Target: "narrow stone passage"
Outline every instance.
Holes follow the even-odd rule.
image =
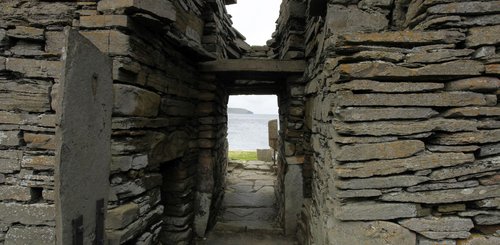
[[[265,245],[270,244],[287,245],[296,244],[292,239],[288,239],[282,236],[283,230],[277,225],[277,211],[274,184],[275,186],[276,176],[273,164],[269,162],[255,161],[230,161],[228,168],[227,184],[222,208],[218,222],[213,231],[209,235],[207,241],[201,241],[200,244],[214,245],[235,244],[241,245],[248,244],[252,244]]]

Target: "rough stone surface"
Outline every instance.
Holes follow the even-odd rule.
[[[389,220],[399,218],[411,217],[415,217],[419,215],[420,210],[420,206],[416,204],[408,204],[388,203],[366,202],[361,202],[359,203],[348,203],[344,205],[340,206],[336,208],[336,213],[335,217],[341,220],[349,221],[362,220]]]
[[[347,108],[338,110],[334,113],[336,114],[340,120],[348,122],[365,121],[372,121],[394,119],[422,119],[429,118],[438,114],[439,113],[429,108],[399,108],[395,107],[387,108],[379,108],[357,107],[349,107]]]
[[[114,100],[113,113],[117,115],[126,116],[151,117],[157,116],[160,105],[161,98],[158,94],[142,89],[133,86],[127,85],[122,85],[117,84],[113,85],[114,95],[115,93]]]
[[[7,233],[5,237],[5,244],[8,245],[50,245],[54,244],[56,240],[55,233],[55,229],[51,227],[12,227]]]
[[[398,223],[403,226],[409,229],[417,232],[423,235],[432,239],[441,239],[452,238],[456,239],[459,234],[468,234],[468,231],[474,227],[474,224],[471,219],[454,217],[425,217],[423,218],[413,218],[400,221]]]
[[[465,163],[469,163],[474,161],[474,156],[470,154],[456,153],[435,153],[433,154],[423,154],[403,159],[388,160],[372,161],[368,162],[344,164],[335,168],[335,172],[342,177],[361,177],[380,176],[392,174],[401,173],[408,171],[414,171],[459,165]]]
[[[400,176],[378,177],[372,178],[354,179],[340,180],[336,181],[336,186],[341,189],[371,189],[369,188],[381,189],[399,187],[407,187],[414,186],[421,183],[429,180],[429,178],[425,176],[401,175]]]
[[[499,186],[480,186],[471,188],[435,191],[408,193],[404,192],[387,194],[381,197],[382,200],[389,201],[407,202],[424,203],[430,204],[431,203],[448,203],[470,201],[479,200],[498,196],[500,191]]]
[[[346,146],[342,147],[338,152],[335,157],[339,161],[358,161],[363,160],[386,159],[391,159],[409,157],[424,150],[425,147],[423,142],[416,140],[410,140],[406,141],[398,141],[385,143],[367,144],[361,144],[354,146]]]

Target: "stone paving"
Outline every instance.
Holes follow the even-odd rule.
[[[199,244],[214,245],[235,244],[242,245],[246,244],[259,245],[287,245],[296,244],[293,240],[282,236],[283,231],[276,223],[277,216],[276,203],[274,188],[276,177],[272,163],[259,161],[231,161],[228,167],[228,173],[227,184],[223,203],[223,207],[218,222],[213,231],[208,237],[206,241],[200,241]]]

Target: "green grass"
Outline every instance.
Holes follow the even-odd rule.
[[[248,161],[253,160],[257,160],[257,152],[255,151],[229,151],[229,159],[232,160],[244,160]]]

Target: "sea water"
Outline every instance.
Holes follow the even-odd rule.
[[[228,141],[230,150],[246,150],[265,149],[269,149],[268,132],[268,122],[271,120],[278,119],[278,115],[258,114],[228,114]]]

